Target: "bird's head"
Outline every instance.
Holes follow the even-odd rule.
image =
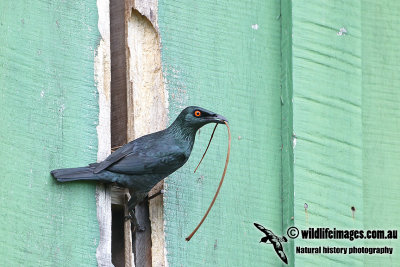
[[[203,126],[209,123],[216,123],[223,124],[224,122],[228,122],[228,121],[225,117],[203,108],[195,106],[190,106],[186,108],[181,112],[176,120],[180,122],[182,126],[190,128],[197,130]]]

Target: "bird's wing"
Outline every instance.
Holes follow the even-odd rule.
[[[256,223],[253,224],[261,231],[267,235],[269,235],[276,236],[272,233],[273,232],[267,229],[261,225]]]
[[[163,152],[163,150],[154,151],[152,150],[138,152],[129,154],[124,157],[114,164],[113,164],[106,169],[113,172],[135,175],[150,174],[163,174],[168,175],[173,172],[180,167],[186,162],[187,158],[183,153],[175,152],[179,150],[177,150],[170,146],[168,151]]]
[[[126,144],[111,154],[103,161],[97,164],[97,165],[93,172],[98,173],[113,164],[117,162],[128,155],[129,154],[133,152],[134,145],[134,141],[131,142],[127,144]]]
[[[288,262],[287,258],[283,250],[282,244],[278,241],[273,243],[274,248],[277,254],[281,259],[281,260],[287,264]]]
[[[283,235],[280,239],[278,236],[278,240],[281,242],[287,242],[288,241],[286,237],[284,236]]]

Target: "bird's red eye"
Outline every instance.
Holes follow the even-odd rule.
[[[198,110],[197,109],[194,113],[194,114],[196,117],[200,117],[201,116],[201,112]]]

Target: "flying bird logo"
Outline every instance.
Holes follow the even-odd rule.
[[[260,243],[262,242],[268,244],[272,244],[277,254],[280,258],[285,264],[288,264],[288,261],[283,249],[282,242],[286,242],[288,241],[286,237],[285,236],[279,237],[272,232],[271,230],[267,229],[261,225],[256,223],[254,223],[255,227],[265,234],[265,237],[261,238]]]

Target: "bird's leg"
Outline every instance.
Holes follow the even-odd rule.
[[[134,209],[129,211],[129,215],[124,217],[125,220],[131,220],[131,222],[133,226],[133,232],[141,232],[145,231],[145,227],[140,226],[138,222],[135,214],[135,210]]]
[[[135,214],[135,208],[137,200],[133,197],[130,197],[132,198],[128,201],[128,205],[129,215],[124,217],[126,221],[127,220],[131,220],[131,221],[133,225],[134,232],[136,231],[141,232],[145,231],[145,227],[140,226],[140,224],[139,224]],[[147,201],[156,197],[164,193],[164,190],[160,190],[160,191],[156,193],[151,196],[146,196],[144,200],[140,202]]]
[[[135,207],[137,203],[137,197],[135,197],[135,194],[133,194],[128,202],[128,207],[129,215],[127,216],[125,216],[125,220],[131,220],[131,221],[133,225],[133,232],[141,232],[145,231],[145,227],[140,226],[140,224],[139,224],[135,214]]]

